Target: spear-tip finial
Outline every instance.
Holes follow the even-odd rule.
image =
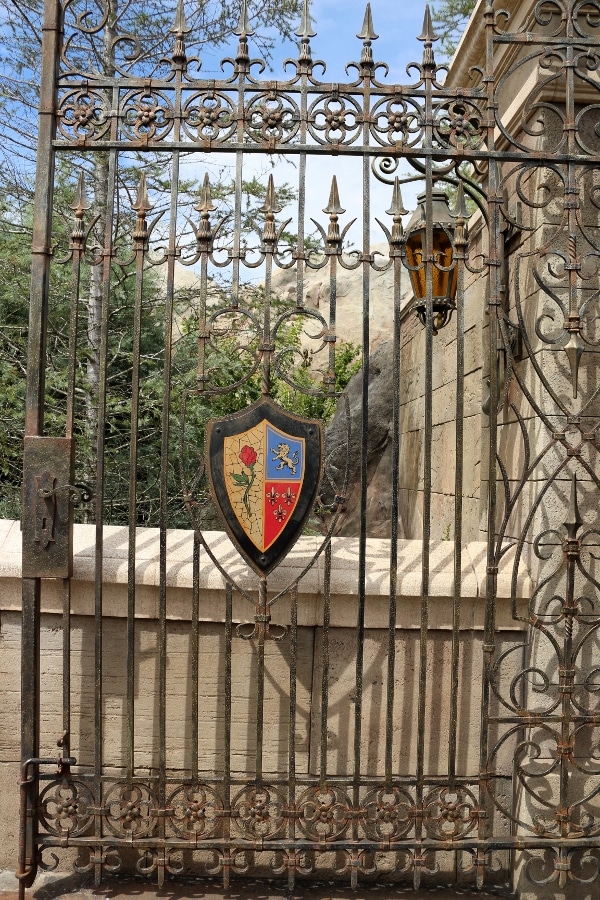
[[[306,41],[310,38],[316,36],[316,32],[312,29],[312,19],[309,8],[309,0],[304,0],[301,22],[298,29],[293,33],[298,37]]]
[[[334,174],[332,180],[329,198],[327,206],[323,208],[323,212],[330,215],[341,215],[347,211],[341,207],[340,202],[336,176]]]
[[[150,203],[147,190],[146,179],[145,173],[143,171],[140,176],[136,200],[132,205],[132,208],[138,213],[139,217],[144,215],[153,208],[153,205]]]
[[[459,181],[457,189],[455,204],[451,214],[454,218],[467,219],[469,216],[468,209],[466,203],[466,199],[462,181]]]
[[[263,206],[260,208],[262,212],[269,214],[277,213],[281,211],[281,207],[278,205],[274,185],[273,175],[271,173],[269,177]]]
[[[206,250],[210,251],[212,247],[212,232],[210,222],[210,213],[216,210],[216,206],[212,203],[211,187],[208,173],[205,173],[203,185],[199,201],[193,206],[201,215],[201,219],[199,228],[196,232],[197,241],[200,250]]]
[[[567,517],[564,523],[569,538],[573,540],[576,538],[577,532],[583,524],[583,520],[580,513],[578,503],[578,495],[577,476],[574,472],[572,477],[570,497]]]
[[[390,250],[396,251],[402,242],[403,237],[402,216],[407,215],[408,211],[404,207],[401,191],[399,178],[395,176],[394,183],[391,206],[386,212],[393,217],[393,224],[390,236]]]
[[[212,201],[211,187],[208,173],[205,173],[200,199],[194,207],[201,213],[207,215],[211,212],[216,210],[217,208]]]
[[[83,172],[80,172],[74,200],[70,207],[75,213],[76,217],[81,218],[86,210],[90,209],[91,205],[87,198],[85,190],[85,185]]]
[[[366,41],[376,40],[379,36],[374,31],[372,17],[371,7],[370,3],[367,3],[365,11],[363,23],[361,31],[357,35],[358,38]]]
[[[184,6],[183,0],[178,0],[175,18],[173,25],[170,29],[171,33],[180,34],[187,34],[191,31],[186,22]]]
[[[141,171],[136,200],[132,205],[132,209],[137,212],[137,218],[133,234],[134,241],[142,243],[137,246],[143,248],[144,244],[148,237],[148,229],[146,221],[146,215],[153,207],[149,200],[146,183],[145,173]]]
[[[580,363],[585,350],[585,346],[580,334],[580,319],[574,326],[569,328],[570,335],[568,341],[563,347],[566,354],[571,369],[572,389],[572,393],[573,399],[577,399],[579,386],[578,383]]]
[[[396,175],[394,182],[393,192],[391,206],[386,212],[388,215],[401,217],[408,214],[409,211],[404,208],[404,207],[400,184],[398,177]]]
[[[429,4],[426,4],[424,18],[422,33],[418,36],[418,40],[428,43],[432,43],[439,40],[439,36],[434,32],[433,26]]]
[[[277,203],[272,173],[269,176],[264,203],[260,210],[265,213],[265,219],[262,238],[266,246],[274,248],[277,241],[277,233],[275,227],[275,214],[281,211],[281,207]]]
[[[237,27],[234,32],[235,35],[244,38],[253,35],[254,31],[250,26],[247,7],[247,0],[242,0],[239,19]]]

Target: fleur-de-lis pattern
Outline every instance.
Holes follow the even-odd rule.
[[[162,759],[152,768],[137,768],[133,721],[138,713],[134,657],[128,655],[129,759],[109,767],[101,730],[96,734],[95,765],[62,761],[60,774],[23,777],[25,863],[46,866],[62,848],[76,848],[75,870],[100,875],[132,864],[140,876],[179,874],[187,865],[206,877],[270,873],[274,875],[335,875],[356,887],[362,880],[409,880],[416,889],[450,859],[457,880],[483,887],[488,880],[508,879],[509,854],[521,854],[523,877],[538,886],[595,885],[600,873],[600,732],[598,468],[600,264],[599,0],[548,0],[534,4],[523,27],[493,0],[478,4],[488,53],[456,85],[438,64],[430,9],[424,18],[421,55],[401,84],[376,57],[377,26],[369,4],[343,82],[329,82],[306,1],[298,30],[298,53],[275,78],[252,53],[253,18],[242,0],[234,50],[217,72],[204,73],[183,0],[160,47],[149,44],[142,20],[135,36],[107,0],[70,0],[61,5],[60,28],[44,30],[57,42],[52,104],[41,109],[46,125],[39,179],[54,171],[55,153],[74,160],[71,242],[64,260],[55,252],[51,223],[35,249],[37,311],[41,315],[57,265],[71,266],[72,336],[86,331],[76,324],[82,285],[101,270],[135,278],[139,337],[145,301],[143,278],[147,266],[168,268],[170,302],[175,260],[197,273],[200,286],[176,327],[193,329],[198,376],[182,400],[178,454],[181,495],[194,529],[194,563],[210,557],[224,583],[224,644],[216,664],[224,685],[214,726],[215,758],[206,763],[199,748],[202,591],[195,594],[190,650],[195,696],[183,699],[193,713],[180,729],[192,748],[181,768],[168,768],[165,717],[171,688],[166,639],[158,641],[157,668]],[[278,596],[259,574],[258,601],[233,566],[216,557],[202,532],[205,473],[200,423],[210,396],[272,396],[275,386],[333,406],[338,397],[336,316],[342,274],[360,269],[363,282],[363,345],[368,359],[371,276],[387,273],[399,328],[402,287],[408,280],[402,182],[457,188],[446,267],[438,251],[419,255],[423,283],[448,268],[457,276],[456,319],[469,311],[463,284],[471,276],[485,287],[478,307],[487,337],[484,410],[465,392],[473,417],[483,417],[486,449],[478,459],[491,473],[485,510],[490,528],[485,566],[484,630],[474,652],[484,674],[481,717],[461,727],[457,688],[463,676],[461,601],[457,584],[453,624],[453,704],[439,759],[426,758],[431,673],[428,554],[422,553],[421,656],[411,662],[417,698],[414,731],[405,735],[397,722],[398,695],[412,703],[395,654],[400,574],[395,546],[389,557],[387,681],[370,705],[362,694],[368,681],[364,570],[357,594],[355,686],[341,701],[354,740],[351,760],[328,728],[335,657],[330,630],[332,536],[342,521],[355,472],[350,449],[354,421],[342,400],[337,414],[346,420],[345,440],[329,453],[318,501],[320,537],[314,555]],[[300,491],[293,482],[297,457],[266,441],[248,429],[226,447],[225,477],[234,514],[259,553],[293,526]],[[153,150],[235,161],[236,198],[227,210],[210,171],[185,211],[177,207],[179,183],[171,185],[171,224],[165,226],[148,170],[135,194],[115,187],[115,218],[88,201],[91,154],[109,159],[109,183],[120,185],[119,166]],[[244,157],[274,159],[286,152],[304,173],[307,161],[334,156],[360,161],[365,214],[357,226],[352,209],[361,186],[336,175],[327,183],[311,237],[304,216],[307,183],[299,183],[298,217],[291,214],[277,170],[258,182],[261,196],[242,233]],[[308,696],[315,715],[305,770],[297,762],[299,640],[305,627],[297,599],[303,577],[319,561],[322,657]],[[261,694],[242,725],[252,738],[242,772],[232,770],[231,735],[236,634],[248,641]],[[289,681],[277,682],[277,715],[289,715],[284,772],[263,772],[263,734],[270,712],[263,699],[272,638],[281,642],[276,652],[289,661]],[[435,336],[429,298],[422,305],[425,429],[446,410],[448,359],[433,403]],[[369,178],[388,191],[388,206],[376,221],[387,250],[375,253]],[[365,733],[386,703],[384,761],[364,752]],[[107,661],[95,646],[94,669],[98,721],[106,712]],[[328,303],[307,303],[305,271],[322,272]],[[172,440],[169,400],[179,388],[174,369],[165,373],[164,434]],[[278,270],[293,275],[292,299],[275,298],[273,279]],[[468,202],[478,208],[477,250],[467,254]],[[216,271],[230,277],[218,303],[210,305],[208,285]],[[262,277],[260,309],[248,303],[243,273],[255,280]],[[456,333],[456,380],[464,376],[464,324]],[[285,626],[272,622],[272,606],[284,597],[291,607]],[[161,566],[161,612],[165,635],[170,586]],[[519,590],[523,566],[532,574],[533,587],[524,609]],[[164,453],[161,484],[169,486],[176,467]],[[498,604],[498,577],[507,566],[507,602]],[[398,405],[404,371],[397,356],[393,374]],[[496,614],[520,637],[512,642],[501,636]],[[23,649],[24,666],[40,654],[34,639]],[[520,109],[513,109],[515,84],[527,92]],[[99,47],[110,47],[110,65],[101,70]],[[407,764],[403,744],[415,745],[417,762]],[[52,549],[52,532],[42,530],[42,550]],[[297,347],[285,342],[290,330],[303,335]],[[210,352],[235,367],[209,365]],[[371,421],[358,426],[366,447]],[[269,464],[278,466],[271,486],[266,484]],[[307,368],[319,381],[307,387]],[[389,488],[394,504],[402,485]],[[81,347],[72,345],[75,369]]]

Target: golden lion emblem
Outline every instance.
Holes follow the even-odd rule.
[[[277,470],[282,470],[286,466],[290,469],[292,474],[296,475],[296,468],[299,462],[299,456],[297,451],[290,455],[290,448],[288,444],[284,443],[278,443],[277,449],[271,448],[270,451],[273,455],[272,462],[279,460],[279,463],[276,467]]]

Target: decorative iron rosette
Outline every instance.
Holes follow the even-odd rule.
[[[298,817],[298,824],[302,831],[308,838],[318,841],[333,841],[344,835],[354,815],[350,799],[346,793],[340,788],[333,786],[322,787],[317,786],[308,789],[302,794],[297,803]]]
[[[111,121],[110,102],[106,92],[89,88],[70,89],[58,95],[57,127],[60,134],[68,141],[75,141],[86,144],[100,140],[106,136],[109,130]]]
[[[173,128],[174,108],[165,91],[147,90],[149,91],[131,91],[126,94],[121,103],[121,130],[125,139],[133,141],[159,141],[165,138]]]
[[[424,798],[425,820],[425,827],[429,837],[445,840],[465,837],[477,827],[479,819],[479,807],[475,795],[467,788],[458,785],[452,788],[444,786],[437,787]]]
[[[414,800],[406,791],[394,786],[388,790],[384,788],[378,788],[368,793],[362,804],[361,817],[361,824],[367,837],[371,840],[378,841],[395,841],[403,838],[410,834],[414,827],[415,818],[414,813],[415,807]]]
[[[283,813],[286,803],[284,795],[281,791],[270,785],[252,785],[242,789],[233,800],[231,817],[233,825],[240,835],[249,840],[273,840],[282,836],[285,830],[286,820]]]
[[[220,834],[224,804],[215,790],[205,785],[190,786],[180,786],[171,794],[167,801],[168,822],[177,836],[186,839],[199,837],[206,839]]]
[[[208,91],[184,93],[182,107],[182,124],[184,133],[193,141],[210,143],[215,142],[225,142],[234,135],[238,120],[236,102],[226,92]]]
[[[374,138],[383,146],[395,146],[399,144],[405,147],[412,147],[418,145],[423,136],[425,115],[423,109],[415,99],[399,95],[392,97],[385,97],[379,100],[373,107],[371,111],[371,122],[370,131]]]
[[[41,793],[39,800],[39,820],[43,828],[50,834],[61,837],[76,837],[84,834],[92,824],[94,819],[94,797],[88,787],[82,782],[70,779],[63,779],[59,781],[54,781],[47,785]]]
[[[266,93],[260,93],[253,97],[246,106],[244,118],[246,134],[254,141],[258,143],[270,143],[283,144],[291,142],[297,133],[301,117],[299,108],[290,95],[274,91],[270,91]]]
[[[308,115],[309,131],[312,137],[321,144],[351,144],[360,138],[363,119],[363,114],[361,106],[351,95],[336,93],[318,96],[309,108]]]
[[[105,797],[104,808],[105,820],[109,829],[117,837],[144,837],[149,836],[153,833],[156,823],[157,802],[148,785],[142,784],[130,784],[119,782],[110,787]]]
[[[434,132],[437,140],[441,146],[465,151],[480,149],[486,134],[486,129],[484,125],[484,113],[477,104],[462,98],[449,101],[445,101],[437,106],[434,117]]]

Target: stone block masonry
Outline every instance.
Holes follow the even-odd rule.
[[[0,869],[15,870],[18,832],[20,617],[20,523],[0,521],[0,704],[2,723],[0,730]],[[333,773],[352,773],[358,565],[358,539],[333,538],[332,561],[327,763]],[[191,678],[192,532],[169,531],[167,543],[167,768],[174,773],[190,769],[192,749],[190,729]],[[117,775],[125,764],[127,557],[127,528],[107,526],[104,531],[104,614],[103,618],[104,720],[103,744],[106,765]],[[135,664],[135,761],[138,774],[149,774],[157,767],[157,642],[159,532],[153,528],[137,530]],[[383,773],[389,606],[389,540],[369,539],[367,551],[367,586],[362,748],[364,771],[375,776]],[[93,750],[94,526],[76,525],[71,617],[71,751],[82,767],[91,766]],[[414,770],[418,688],[421,541],[399,541],[398,606],[394,718],[397,723],[394,750],[395,768],[400,776]],[[298,775],[319,774],[320,757],[324,562],[321,558],[300,582],[298,609],[296,768]],[[223,698],[225,630],[224,581],[205,555],[201,565],[199,661],[199,767],[204,773],[218,771],[223,755],[224,733]],[[458,732],[461,751],[458,774],[476,776],[481,706],[482,634],[485,585],[485,543],[468,543],[463,555]],[[426,766],[431,775],[444,774],[447,761],[453,574],[453,543],[441,540],[432,546],[428,693],[429,723],[426,736]],[[62,731],[62,583],[47,579],[42,591],[41,668],[41,755],[58,756],[56,742]],[[253,642],[234,638],[232,665],[232,774],[252,777],[256,726],[256,654]],[[286,775],[288,762],[289,706],[289,639],[266,644],[264,771]],[[321,538],[304,536],[270,579],[269,590],[278,591],[299,576],[306,562],[317,551]],[[257,579],[239,558],[224,533],[210,532],[206,536],[212,550],[247,591],[254,592]],[[513,622],[509,603],[510,581],[500,573],[497,642],[502,650],[522,643],[521,623]],[[234,625],[253,621],[254,606],[234,595],[233,618]],[[290,625],[290,603],[284,598],[272,607],[273,623]],[[526,572],[519,579],[519,601],[526,605],[532,587]],[[61,871],[71,872],[72,857],[61,857]],[[520,664],[519,653],[514,653],[516,672]]]

